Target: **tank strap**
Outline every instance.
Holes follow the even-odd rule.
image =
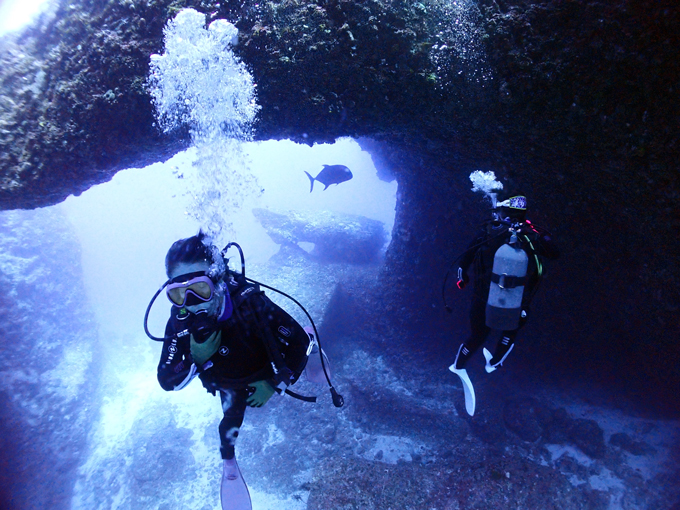
[[[500,275],[493,273],[491,275],[491,281],[497,284],[504,289],[509,289],[514,288],[525,285],[527,280],[526,276],[521,277],[504,274]]]

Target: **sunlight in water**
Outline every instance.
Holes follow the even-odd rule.
[[[0,3],[0,37],[6,33],[22,29],[32,21],[36,15],[45,9],[49,2],[46,0],[2,0]]]

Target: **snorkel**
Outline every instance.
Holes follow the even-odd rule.
[[[160,294],[167,286],[171,281],[169,278],[155,293],[148,305],[145,313],[144,320],[144,329],[146,334],[151,340],[163,342],[165,339],[165,337],[157,337],[151,334],[148,327],[148,319],[151,309],[157,298]],[[187,313],[186,309],[181,309],[180,314],[183,311]]]

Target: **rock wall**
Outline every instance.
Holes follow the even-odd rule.
[[[652,6],[631,0],[606,4],[568,0],[463,3],[456,9],[444,2],[258,2],[159,1],[146,3],[85,0],[61,3],[56,12],[19,36],[3,39],[0,116],[3,151],[0,202],[5,209],[52,204],[93,184],[107,180],[116,170],[167,157],[185,143],[184,132],[162,137],[157,130],[145,85],[151,53],[162,51],[162,26],[183,6],[209,13],[207,20],[223,17],[236,22],[240,32],[239,54],[252,69],[263,109],[255,132],[258,139],[288,138],[307,143],[333,140],[339,136],[372,136],[443,161],[486,162],[538,185],[544,178],[526,163],[532,161],[555,170],[548,180],[583,188],[602,180],[610,189],[631,188],[649,205],[663,199],[662,207],[672,207],[672,194],[655,192],[664,187],[677,191],[678,112],[677,74],[678,11],[670,1],[656,2]],[[600,169],[604,162],[614,163],[614,172]]]
[[[78,467],[85,454],[89,426],[96,412],[95,405],[97,354],[97,330],[90,311],[82,280],[78,243],[62,216],[48,208],[32,211],[5,211],[0,214],[0,283],[4,291],[0,294],[0,305],[4,313],[0,334],[2,342],[0,361],[0,505],[4,509],[48,508],[57,510],[69,508]]]

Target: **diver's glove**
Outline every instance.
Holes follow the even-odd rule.
[[[463,269],[464,268],[460,267],[458,269],[457,277],[458,275],[457,283],[457,287],[462,290],[467,284],[469,282],[469,278],[467,274]]]
[[[211,334],[204,342],[198,342],[194,335],[191,333],[190,342],[190,349],[192,358],[194,362],[198,367],[202,367],[208,360],[218,349],[221,343],[221,330]]]
[[[250,387],[256,390],[247,398],[246,403],[252,407],[261,407],[266,404],[266,403],[275,392],[274,388],[265,380],[261,380],[248,385]]]

